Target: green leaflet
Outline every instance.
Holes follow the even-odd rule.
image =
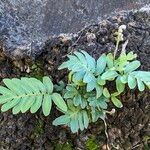
[[[138,57],[136,56],[138,55],[134,54],[132,51],[128,53],[127,56],[127,60],[132,60]]]
[[[99,74],[103,73],[104,69],[105,71],[107,61],[106,56],[104,53],[103,55],[101,55],[97,61],[96,68],[96,75],[101,75]]]
[[[21,99],[18,104],[13,107],[12,112],[13,114],[17,114],[20,113],[22,104],[21,101]]]
[[[1,110],[3,112],[5,112],[12,108],[19,103],[20,99],[15,99],[13,100],[8,102],[2,105]]]
[[[55,125],[55,126],[68,124],[70,122],[70,118],[69,115],[65,114],[67,115],[63,115],[57,118],[53,121],[53,125]]]
[[[87,130],[89,124],[89,120],[88,115],[86,111],[83,111],[83,120],[84,126]]]
[[[107,88],[104,88],[103,91],[103,95],[107,98],[111,97],[110,96],[110,94]]]
[[[111,94],[111,96],[115,96],[115,97],[120,95],[120,93],[119,92],[115,92]]]
[[[133,76],[136,78],[138,78],[142,81],[146,82],[150,82],[150,72],[144,71],[135,71],[129,74]]]
[[[36,87],[34,83],[31,79],[30,81],[30,78],[24,77],[22,77],[20,82],[25,85],[23,86],[27,89],[28,88],[30,92],[31,93],[38,94],[39,92],[39,90],[37,86]],[[27,91],[26,89],[25,91]]]
[[[49,95],[44,95],[44,100],[43,98],[42,107],[43,113],[46,117],[47,116],[49,115],[51,110],[52,104],[51,96]]]
[[[78,115],[78,121],[80,130],[83,131],[84,130],[84,126],[83,115],[84,114],[80,113]]]
[[[136,60],[132,62],[127,65],[126,66],[124,71],[125,73],[129,73],[135,70],[140,67],[141,64],[140,61],[139,61]]]
[[[4,84],[12,91],[18,95],[23,94],[23,91],[21,87],[19,86],[17,85],[19,84],[15,84],[17,83],[10,79],[3,79]]]
[[[67,98],[72,98],[78,94],[78,92],[76,88],[72,85],[67,85],[65,95],[64,93],[64,98],[69,99]]]
[[[87,99],[83,98],[82,97],[81,108],[84,109],[88,106],[87,101]]]
[[[128,81],[128,76],[127,75],[124,75],[120,76],[120,81],[124,84],[126,84]]]
[[[43,85],[44,83],[46,90],[47,88],[46,92],[51,94],[53,91],[53,84],[49,77],[45,77],[47,76],[43,77]]]
[[[79,81],[82,81],[86,72],[83,70],[82,70],[78,72],[73,74],[72,82],[73,81],[75,83]]]
[[[0,86],[0,94],[7,95],[11,95],[14,96],[12,95],[16,96],[16,94],[12,91],[2,86]]]
[[[96,98],[98,98],[102,95],[103,91],[103,87],[98,85],[96,87]]]
[[[92,92],[90,91],[94,90],[97,85],[96,81],[92,81],[87,84],[87,89],[86,87],[87,92]]]
[[[37,97],[30,109],[31,114],[32,113],[36,113],[38,111],[42,104],[43,98],[43,96],[41,95]]]
[[[97,106],[103,109],[107,109],[107,105],[108,106],[106,102],[106,100],[103,96],[99,98],[98,98],[97,102],[98,101],[97,105],[99,105]]]
[[[122,83],[120,75],[116,80],[116,87],[118,92],[121,93],[123,92],[125,88],[125,84],[123,83]]]
[[[103,120],[106,118],[105,112],[102,110],[96,109],[92,109],[91,113],[92,121],[92,122],[96,122],[99,118]]]
[[[78,94],[76,93],[75,93],[72,91],[67,91],[64,96],[64,98],[69,99],[67,98],[72,98],[76,95]]]
[[[52,95],[52,99],[53,101],[59,109],[63,111],[67,111],[67,106],[65,102],[61,96],[61,95],[57,93],[53,93]]]
[[[17,96],[9,95],[4,95],[0,96],[0,104],[2,104],[10,101],[16,97]]]
[[[89,97],[88,100],[90,106],[94,108],[97,108],[100,109],[98,108],[107,109],[107,102],[106,104],[107,99],[103,96],[102,96],[97,99],[94,97]]]
[[[88,63],[88,67],[93,74],[95,72],[96,64],[95,59],[88,54],[87,52],[82,50],[81,52],[85,55],[87,63]]]
[[[78,132],[79,126],[77,117],[75,118],[71,118],[70,125],[71,131],[74,133]]]
[[[22,103],[21,112],[24,113],[28,111],[31,107],[35,101],[35,97],[34,97],[28,96],[30,97],[27,97],[22,100],[23,102]]]
[[[23,90],[25,94],[32,94],[33,92],[29,87],[28,85],[27,87],[26,83],[25,85],[23,81],[22,83],[22,80],[15,78],[13,78],[12,81],[16,84],[17,88],[22,89],[22,92]]]
[[[90,97],[88,98],[89,106],[91,106],[92,108],[95,107],[93,108],[97,107],[98,104],[96,103],[98,103],[96,98],[94,97]]]
[[[103,86],[104,85],[106,84],[106,81],[101,79],[101,76],[98,76],[97,81],[98,84]]]
[[[96,122],[99,118],[99,110],[95,109],[92,109],[91,113],[92,121],[92,122]]]
[[[117,60],[116,59],[114,63],[116,64],[114,65],[117,70],[117,71],[121,72],[125,69],[124,68],[128,63],[126,54],[121,54]]]
[[[92,81],[95,81],[96,80],[93,74],[92,73],[88,73],[88,72],[84,75],[83,82],[88,83]]]
[[[112,96],[111,99],[114,105],[119,108],[122,108],[123,106],[120,100],[118,99],[114,96]]]
[[[43,83],[39,80],[35,78],[29,78],[28,80],[32,82],[30,83],[34,83],[35,87],[37,87],[38,90],[44,93],[46,93],[46,88],[48,87],[45,87]]]
[[[115,71],[113,70],[110,70],[106,71],[106,72],[102,74],[101,79],[104,80],[111,80],[118,76],[118,73]]]
[[[64,91],[65,85],[65,84],[62,80],[58,82],[58,86],[57,84],[54,85],[54,89],[57,93],[58,92]]]
[[[80,106],[78,105],[82,104],[82,98],[80,94],[78,94],[73,98],[73,102],[75,106]]]
[[[107,62],[107,65],[109,69],[113,68],[114,64],[114,59],[112,53],[109,53],[106,58]]]
[[[144,91],[145,87],[144,83],[139,79],[137,77],[137,83],[139,91]]]
[[[136,80],[133,76],[129,75],[128,78],[128,85],[130,89],[134,89],[136,86]]]
[[[85,55],[83,53],[75,51],[74,53],[83,64],[88,65]]]

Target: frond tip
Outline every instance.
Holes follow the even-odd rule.
[[[38,108],[42,107],[43,114],[47,117],[50,113],[52,105],[52,101],[54,101],[54,102],[58,108],[62,111],[67,111],[67,106],[60,94],[56,93],[53,93],[53,84],[50,78],[48,77],[43,77],[43,82],[40,81],[40,80],[33,78],[22,77],[21,79],[14,78],[12,79],[3,79],[3,81],[6,87],[2,86],[0,86],[0,105],[2,105],[1,110],[2,112],[6,112],[7,110],[12,109],[13,114],[24,113],[30,110],[31,113],[35,113],[40,109]],[[52,97],[54,97],[55,95],[55,98]]]

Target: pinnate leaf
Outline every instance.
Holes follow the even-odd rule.
[[[107,60],[106,59],[106,55],[104,54],[102,55],[101,55],[97,61],[96,68],[96,75],[101,75],[99,74],[103,73],[104,69],[105,71]]]

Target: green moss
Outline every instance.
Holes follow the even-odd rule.
[[[150,136],[146,136],[143,138],[144,146],[144,150],[149,150],[150,146]]]
[[[62,150],[63,144],[59,143],[57,143],[55,147],[55,150]]]
[[[55,150],[74,150],[72,148],[72,144],[68,142],[67,142],[63,144],[59,143],[57,143],[56,147],[55,145]]]
[[[86,141],[86,148],[89,150],[98,150],[99,148],[99,147],[96,142],[94,137],[91,138]]]

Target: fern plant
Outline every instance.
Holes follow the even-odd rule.
[[[31,113],[35,113],[40,109],[38,108],[42,107],[43,114],[47,117],[50,113],[52,105],[52,102],[54,102],[57,107],[61,110],[63,111],[67,111],[67,107],[65,102],[61,96],[61,95],[57,93],[53,93],[53,84],[50,79],[49,77],[43,77],[43,82],[34,78],[29,78],[23,77],[20,79],[15,78],[11,79],[3,79],[3,81],[6,86],[7,87],[0,86],[0,95],[1,93],[0,100],[0,104],[2,105],[1,110],[3,112],[4,112],[12,108],[12,112],[13,114],[17,114],[21,112],[24,113],[30,110]]]
[[[60,125],[64,124],[69,126],[72,132],[74,133],[87,128],[90,122],[96,122],[100,118],[104,120],[106,116],[107,111],[108,103],[112,103],[119,108],[124,107],[121,101],[118,96],[125,90],[126,83],[130,89],[134,89],[137,85],[139,91],[143,91],[146,87],[150,88],[150,72],[142,71],[137,71],[141,64],[137,59],[136,61],[137,55],[132,52],[126,54],[124,46],[122,51],[118,58],[116,58],[116,53],[118,50],[118,45],[121,40],[123,40],[123,36],[122,34],[123,30],[120,28],[117,33],[117,40],[116,49],[113,56],[112,52],[108,54],[103,54],[96,60],[85,51],[82,50],[77,52],[77,51],[67,57],[69,60],[63,63],[59,68],[59,70],[63,69],[67,69],[70,71],[69,76],[69,86],[68,84],[65,91],[64,98],[69,102],[68,106],[68,110],[64,115],[57,118],[53,123],[55,125]],[[116,86],[116,90],[112,90],[109,86],[108,88],[109,82],[114,82]],[[71,102],[71,107],[69,106]]]
[[[121,101],[118,97],[125,89],[125,85],[127,84],[131,90],[137,86],[140,91],[143,91],[146,87],[150,88],[150,72],[142,71],[135,71],[141,66],[140,61],[136,60],[137,55],[133,54],[133,52],[129,52],[128,54],[121,54],[116,60],[111,53],[107,54],[108,55],[102,54],[97,61],[93,58],[85,51],[79,51],[81,52],[76,52],[72,55],[68,56],[69,60],[63,63],[58,69],[63,69],[67,68],[70,72],[69,77],[69,83],[66,87],[66,89],[63,97],[67,100],[68,110],[64,115],[57,118],[53,123],[55,125],[60,125],[64,124],[69,126],[74,134],[76,132],[80,129],[81,131],[87,128],[90,122],[96,122],[99,118],[103,119],[105,118],[109,102],[112,102],[116,107],[121,108],[123,105]],[[114,91],[108,88],[108,83],[113,81],[116,86],[116,90]]]
[[[64,69],[69,69],[68,82],[67,86],[63,82],[59,82],[59,85],[54,85],[49,77],[43,77],[43,81],[38,80],[34,78],[29,78],[23,77],[20,79],[15,78],[11,79],[3,79],[4,86],[0,86],[0,99],[1,111],[4,112],[12,108],[12,114],[24,113],[30,110],[31,113],[35,113],[41,108],[45,116],[49,116],[52,106],[52,101],[56,105],[59,110],[64,114],[53,121],[53,125],[66,125],[70,127],[72,132],[75,133],[81,130],[87,129],[91,122],[95,122],[99,119],[105,120],[106,114],[111,112],[107,111],[109,104],[112,103],[115,107],[120,108],[124,106],[119,98],[121,93],[125,91],[125,87],[127,84],[130,89],[138,88],[140,92],[145,90],[145,88],[150,88],[150,72],[137,70],[141,65],[140,61],[136,60],[137,55],[132,52],[126,53],[125,48],[127,44],[127,40],[122,48],[121,54],[117,57],[116,56],[118,49],[119,43],[123,38],[123,33],[124,26],[119,28],[118,32],[116,32],[117,37],[116,48],[113,55],[112,53],[107,54],[103,54],[96,60],[85,51],[81,50],[79,51],[75,51],[72,55],[68,55],[68,60],[60,65],[59,70]],[[110,87],[109,88],[110,82],[115,84],[115,89]]]

